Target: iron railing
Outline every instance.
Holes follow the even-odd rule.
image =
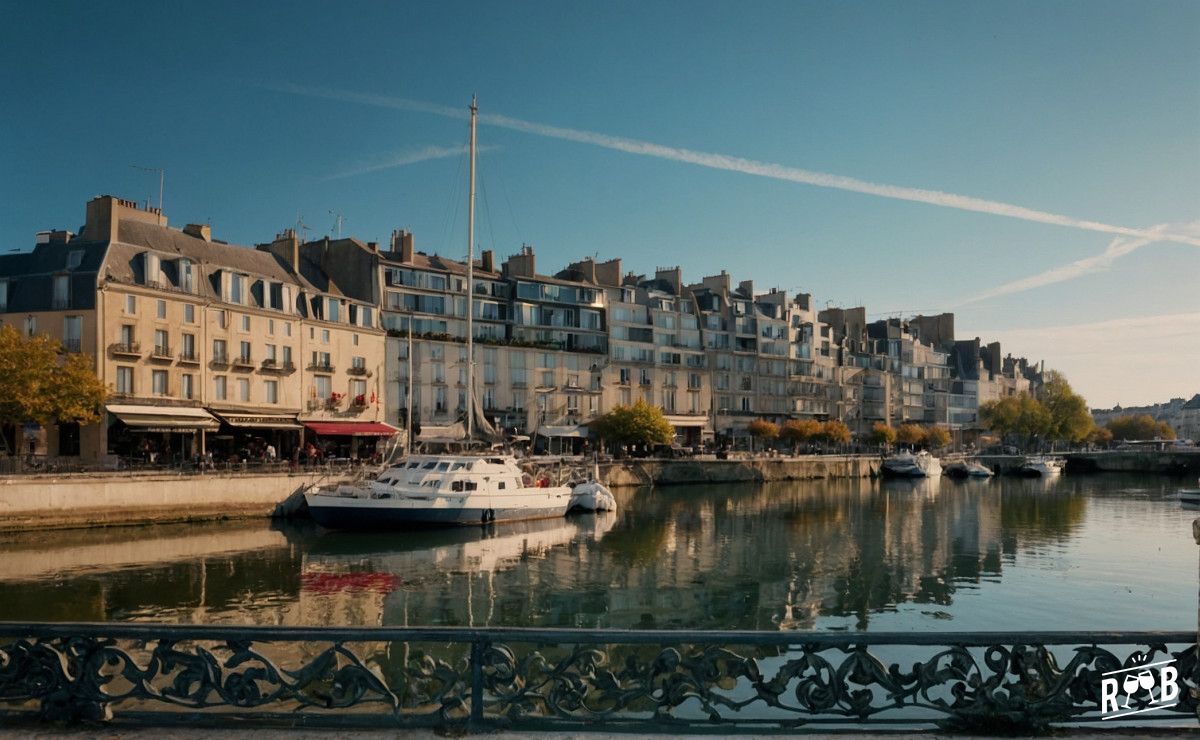
[[[241,723],[356,726],[427,726],[480,730],[508,728],[750,732],[811,730],[950,729],[1014,733],[1101,720],[1102,676],[1113,671],[1173,660],[1179,676],[1175,705],[1134,715],[1138,724],[1195,722],[1197,657],[1194,632],[903,633],[834,633],[360,627],[356,628],[242,627],[145,624],[0,624],[0,718],[203,724]],[[1135,697],[1122,709],[1155,709],[1151,696]]]

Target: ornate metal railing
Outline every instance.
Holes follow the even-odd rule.
[[[1176,705],[1133,715],[1138,723],[1196,721],[1197,658],[1194,633],[823,633],[427,628],[326,628],[236,627],[141,624],[0,624],[0,719],[105,720],[200,724],[230,721],[316,725],[555,729],[775,731],[858,729],[955,729],[1020,732],[1103,719],[1100,682],[1105,673],[1172,660],[1179,676]],[[1133,696],[1122,710],[1154,709],[1149,697]]]

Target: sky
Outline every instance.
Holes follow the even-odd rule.
[[[157,203],[158,175],[134,167],[165,168],[164,208],[172,224],[211,223],[215,238],[251,246],[301,222],[310,238],[341,233],[384,244],[396,227],[414,231],[417,249],[462,258],[467,247],[467,106],[476,93],[480,108],[476,243],[502,259],[530,243],[545,274],[585,256],[618,257],[635,273],[681,264],[686,282],[725,270],[763,292],[773,287],[813,293],[819,305],[865,306],[872,317],[954,311],[958,337],[1001,341],[1004,350],[1062,371],[1094,408],[1152,403],[1200,391],[1200,2],[781,2],[231,3],[160,2],[6,2],[0,49],[0,252],[29,250],[39,229],[80,227],[87,199],[102,193]]]

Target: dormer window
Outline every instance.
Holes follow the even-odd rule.
[[[192,262],[187,259],[180,259],[178,262],[178,271],[179,289],[188,293],[194,293],[194,267]]]
[[[7,279],[0,279],[0,312],[7,311],[8,306],[9,280]]]
[[[66,265],[67,269],[76,269],[81,263],[83,255],[83,250],[73,250],[68,252]]]
[[[331,322],[340,322],[340,303],[338,299],[334,298],[327,298],[327,307],[325,319]]]
[[[241,305],[245,304],[246,296],[246,285],[247,279],[245,275],[235,274],[231,274],[229,285],[229,302]]]

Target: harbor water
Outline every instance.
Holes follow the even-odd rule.
[[[18,533],[0,536],[0,619],[23,621],[156,621],[190,623],[314,625],[427,625],[779,630],[967,631],[1192,629],[1196,626],[1198,554],[1190,529],[1197,512],[1182,509],[1174,496],[1179,484],[1170,478],[1114,474],[1033,479],[897,481],[845,480],[619,490],[619,512],[544,521],[432,531],[365,533],[325,532],[312,525],[255,521]]]

